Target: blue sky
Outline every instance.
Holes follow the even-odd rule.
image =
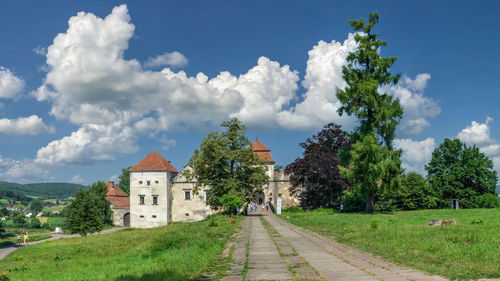
[[[207,132],[216,129],[220,121],[233,117],[241,118],[249,127],[248,137],[253,141],[256,137],[271,148],[277,164],[286,165],[301,154],[298,144],[329,122],[336,122],[350,130],[355,124],[355,119],[336,115],[335,88],[343,86],[341,68],[349,51],[355,48],[348,20],[367,16],[370,11],[378,11],[382,17],[376,31],[390,44],[382,50],[382,55],[399,57],[391,71],[403,73],[400,83],[384,90],[400,99],[406,113],[398,130],[396,146],[402,149],[404,166],[407,170],[421,172],[432,151],[445,138],[458,137],[470,145],[476,145],[494,161],[496,170],[500,170],[500,116],[498,112],[500,81],[499,23],[496,19],[500,9],[497,1],[355,1],[5,1],[0,6],[0,179],[18,182],[67,181],[86,183],[114,178],[123,167],[133,165],[152,150],[157,150],[180,170]]]

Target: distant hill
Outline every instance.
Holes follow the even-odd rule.
[[[31,197],[40,197],[44,199],[62,199],[67,198],[73,196],[82,188],[87,188],[86,186],[78,184],[68,183],[43,183],[21,184],[0,181],[0,197],[4,198],[6,197],[10,199],[9,196],[2,196],[4,195]],[[20,201],[27,201],[25,200],[17,199]]]

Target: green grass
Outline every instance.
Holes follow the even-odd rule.
[[[392,214],[341,214],[328,211],[284,212],[282,218],[296,225],[304,227],[326,236],[333,236],[338,241],[368,252],[374,253],[388,260],[432,273],[442,275],[452,279],[500,278],[500,209],[471,209],[469,210],[427,210],[403,212],[399,212]],[[450,219],[455,219],[458,224],[453,226],[433,227],[427,226],[428,220],[433,218]]]
[[[52,235],[48,234],[29,235],[29,242],[37,241],[47,239],[52,237]],[[3,247],[15,245],[17,244],[17,235],[16,237],[8,239],[2,239],[0,242],[0,247]]]
[[[52,280],[159,280],[189,280],[213,269],[218,256],[223,250],[226,242],[237,229],[241,219],[231,222],[224,217],[216,216],[217,226],[213,227],[208,226],[208,221],[189,223],[174,223],[169,226],[151,229],[128,229],[109,234],[57,240],[18,249],[0,262],[0,272],[7,272],[11,280]]]

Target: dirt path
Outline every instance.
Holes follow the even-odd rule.
[[[78,234],[52,234],[52,237],[47,239],[30,242],[29,242],[27,246],[36,244],[44,242],[50,240],[57,240],[63,238],[67,238],[80,237],[80,235]],[[17,249],[21,247],[25,247],[26,246],[11,245],[13,246],[9,246],[1,248],[0,249],[0,260],[4,259],[5,257]],[[124,227],[116,227],[114,228],[110,228],[94,234],[92,235],[97,235],[111,233],[120,230],[124,229]]]

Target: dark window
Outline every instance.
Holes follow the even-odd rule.
[[[153,195],[153,205],[158,205],[158,196],[157,195]]]
[[[143,195],[139,195],[140,199],[140,200],[139,204],[142,205],[146,204],[145,203],[145,196]]]
[[[152,218],[156,218],[156,215],[152,215]]]
[[[146,180],[146,185],[149,186],[150,186],[151,182],[149,179],[147,182]]]
[[[139,181],[139,183],[141,186],[143,182],[141,181]]]
[[[155,184],[159,184],[159,181],[157,180],[156,179]]]
[[[140,218],[144,218],[144,216],[142,215],[140,215]]]
[[[184,190],[185,200],[191,200],[191,190]]]

